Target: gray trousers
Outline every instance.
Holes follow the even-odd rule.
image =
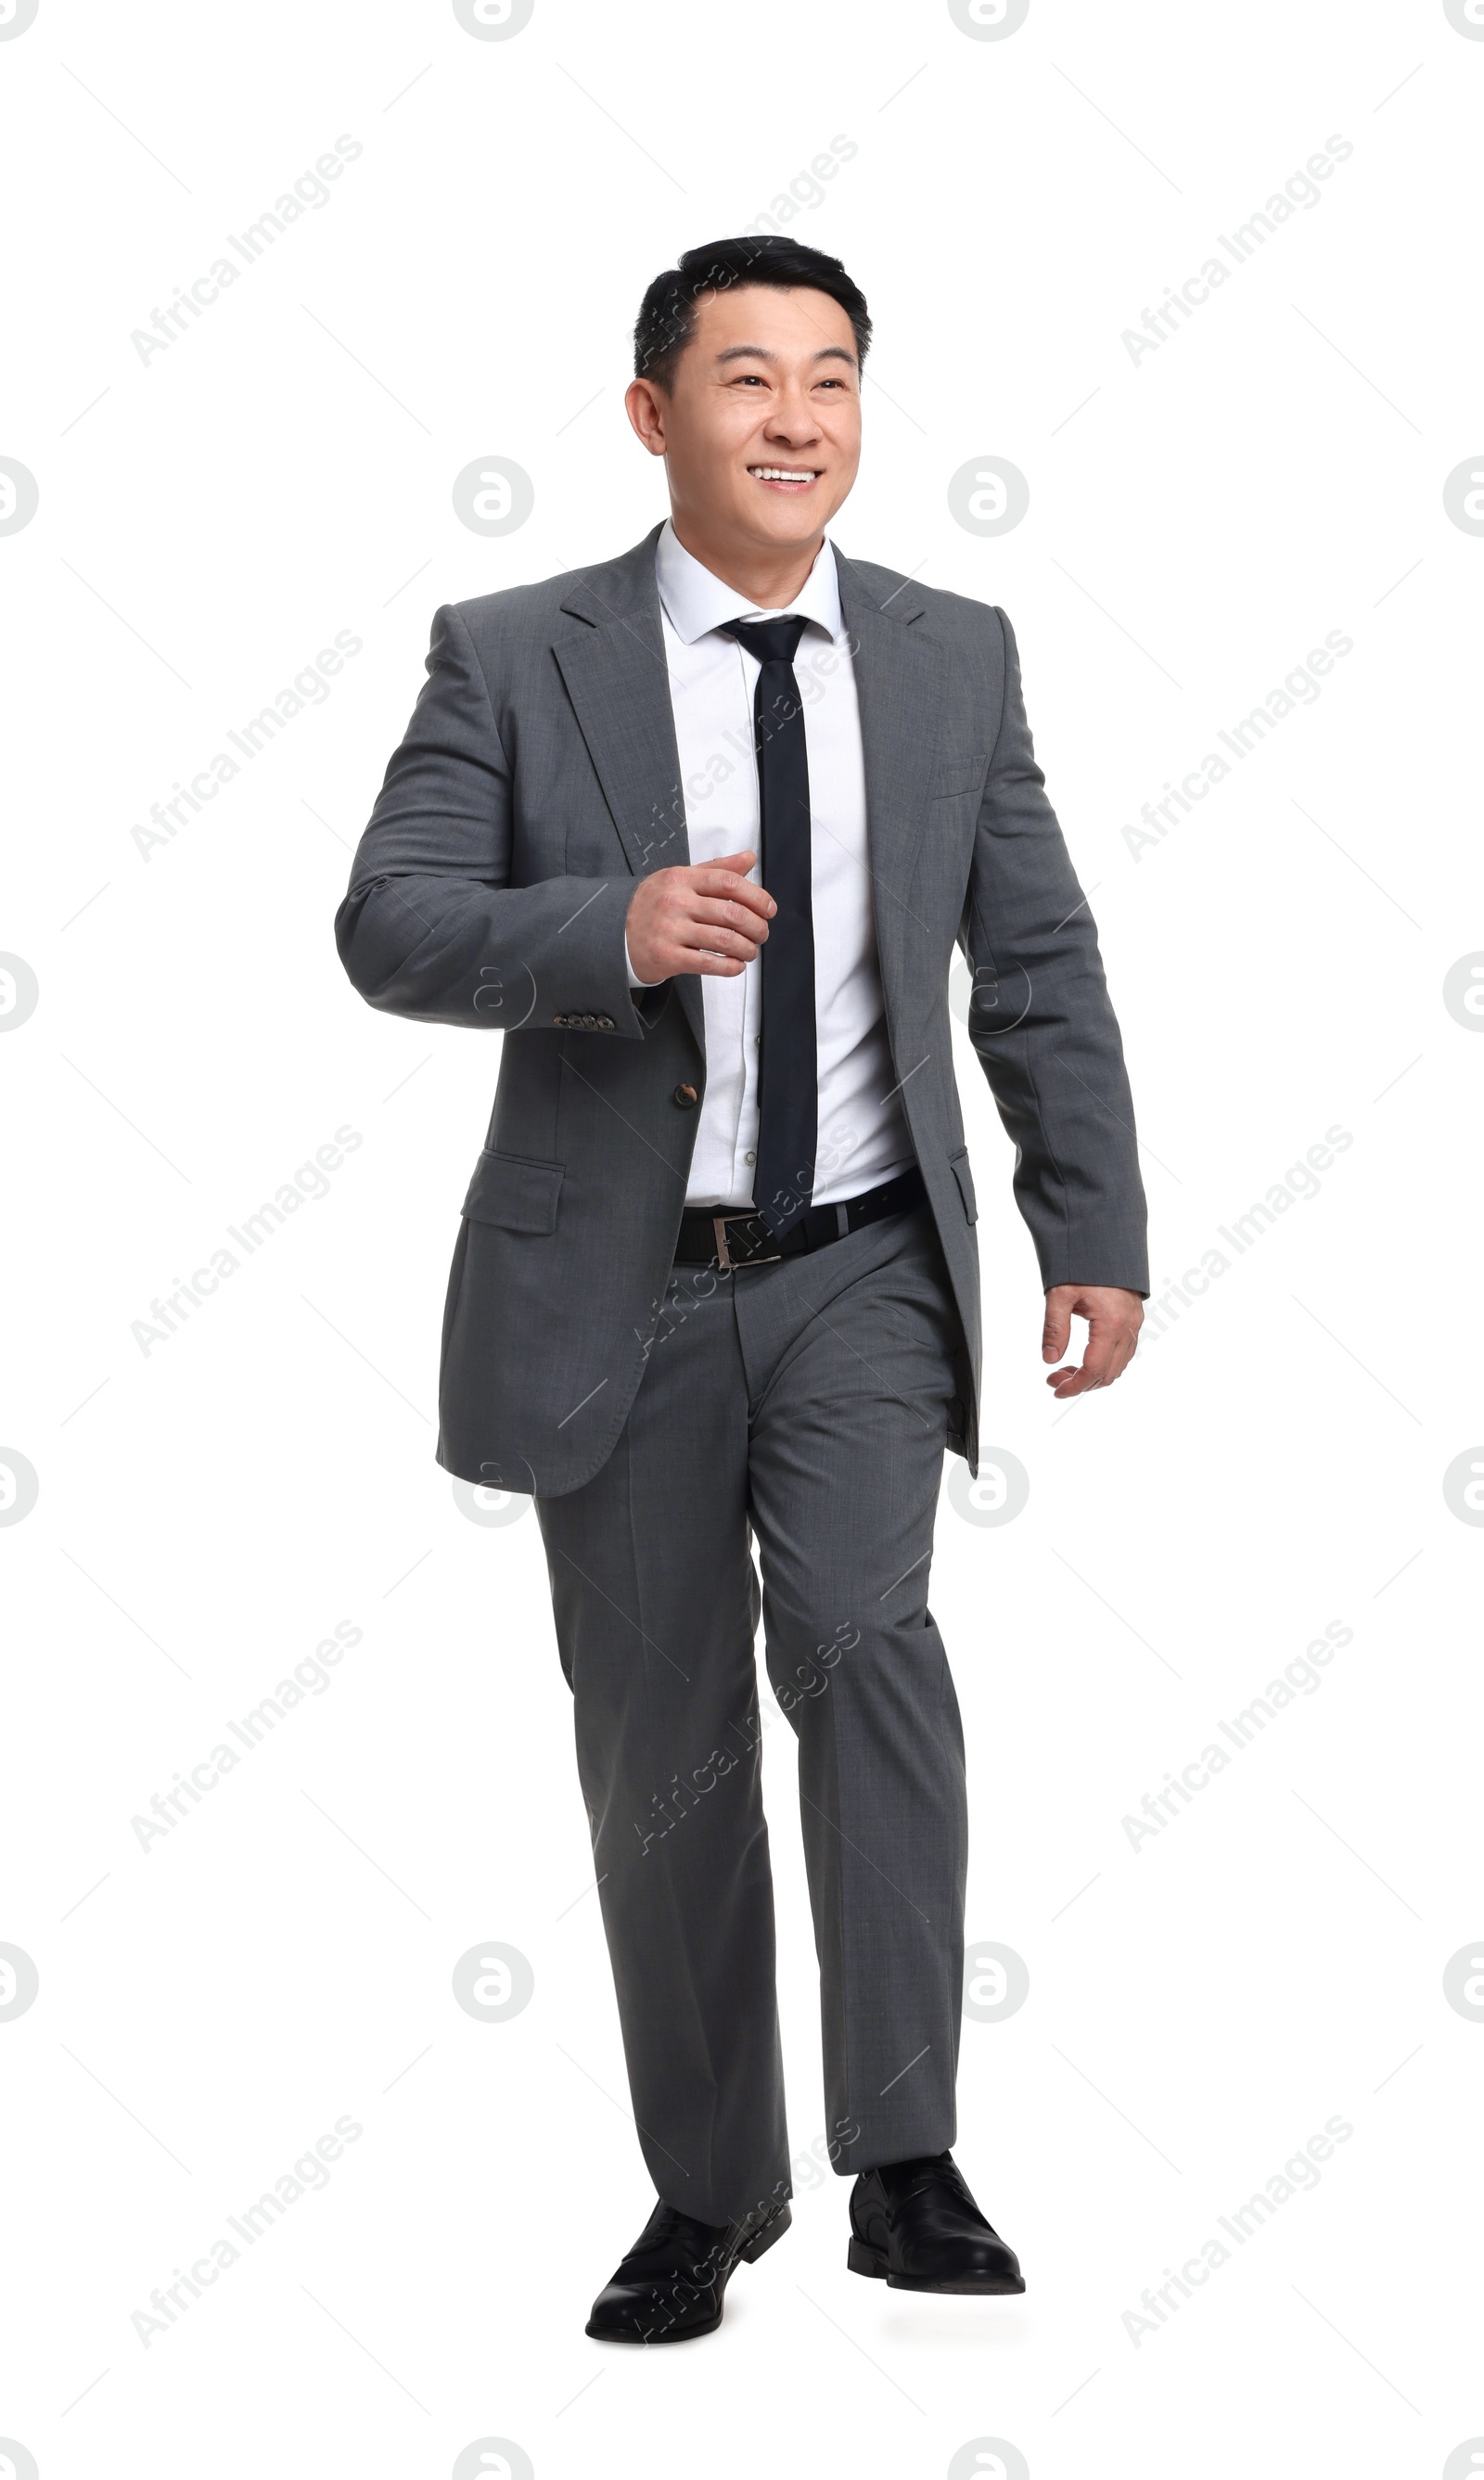
[[[560,1659],[574,1697],[577,1749],[640,2145],[661,2198],[715,2225],[791,2193],[774,1976],[776,1927],[761,1778],[755,1634],[762,1614],[769,1680],[797,1736],[802,1826],[821,1988],[826,2132],[843,2175],[950,2146],[961,2006],[967,1821],[962,1733],[953,1684],[925,1593],[953,1375],[957,1319],[929,1212],[921,1206],[797,1258],[730,1273],[675,1270],[642,1382],[612,1456],[583,1488],[536,1502],[550,1570]]]

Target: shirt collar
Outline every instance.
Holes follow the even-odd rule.
[[[773,618],[785,616],[749,604],[683,547],[667,519],[661,530],[656,549],[656,576],[661,600],[675,633],[688,645],[733,618]],[[799,595],[786,607],[789,613],[820,625],[834,639],[844,626],[834,548],[826,538]]]

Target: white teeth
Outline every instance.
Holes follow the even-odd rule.
[[[748,470],[758,478],[794,482],[809,482],[815,478],[814,472],[764,467],[756,467]]]

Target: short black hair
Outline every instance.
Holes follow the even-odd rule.
[[[646,290],[635,327],[635,374],[670,391],[676,361],[694,331],[696,303],[704,294],[758,284],[781,289],[807,288],[824,292],[845,309],[852,326],[858,362],[863,366],[873,331],[865,297],[838,259],[785,236],[761,234],[720,240],[687,250],[676,265],[656,277]]]

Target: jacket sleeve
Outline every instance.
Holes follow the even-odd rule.
[[[1016,1149],[1013,1193],[1035,1246],[1045,1289],[1065,1282],[1120,1286],[1148,1296],[1146,1212],[1130,1088],[1092,919],[1036,762],[1025,708],[1015,636],[1005,613],[995,607],[1003,635],[1003,710],[976,824],[975,850],[959,939],[973,976],[968,1026],[1003,1124]]]
[[[625,865],[607,880],[558,876],[512,885],[512,776],[468,627],[453,606],[434,615],[427,680],[354,857],[349,890],[335,917],[336,944],[350,980],[373,1007],[418,1020],[495,1030],[549,1027],[575,1020],[572,1029],[642,1038],[646,1023],[630,997],[623,926],[636,881]]]

